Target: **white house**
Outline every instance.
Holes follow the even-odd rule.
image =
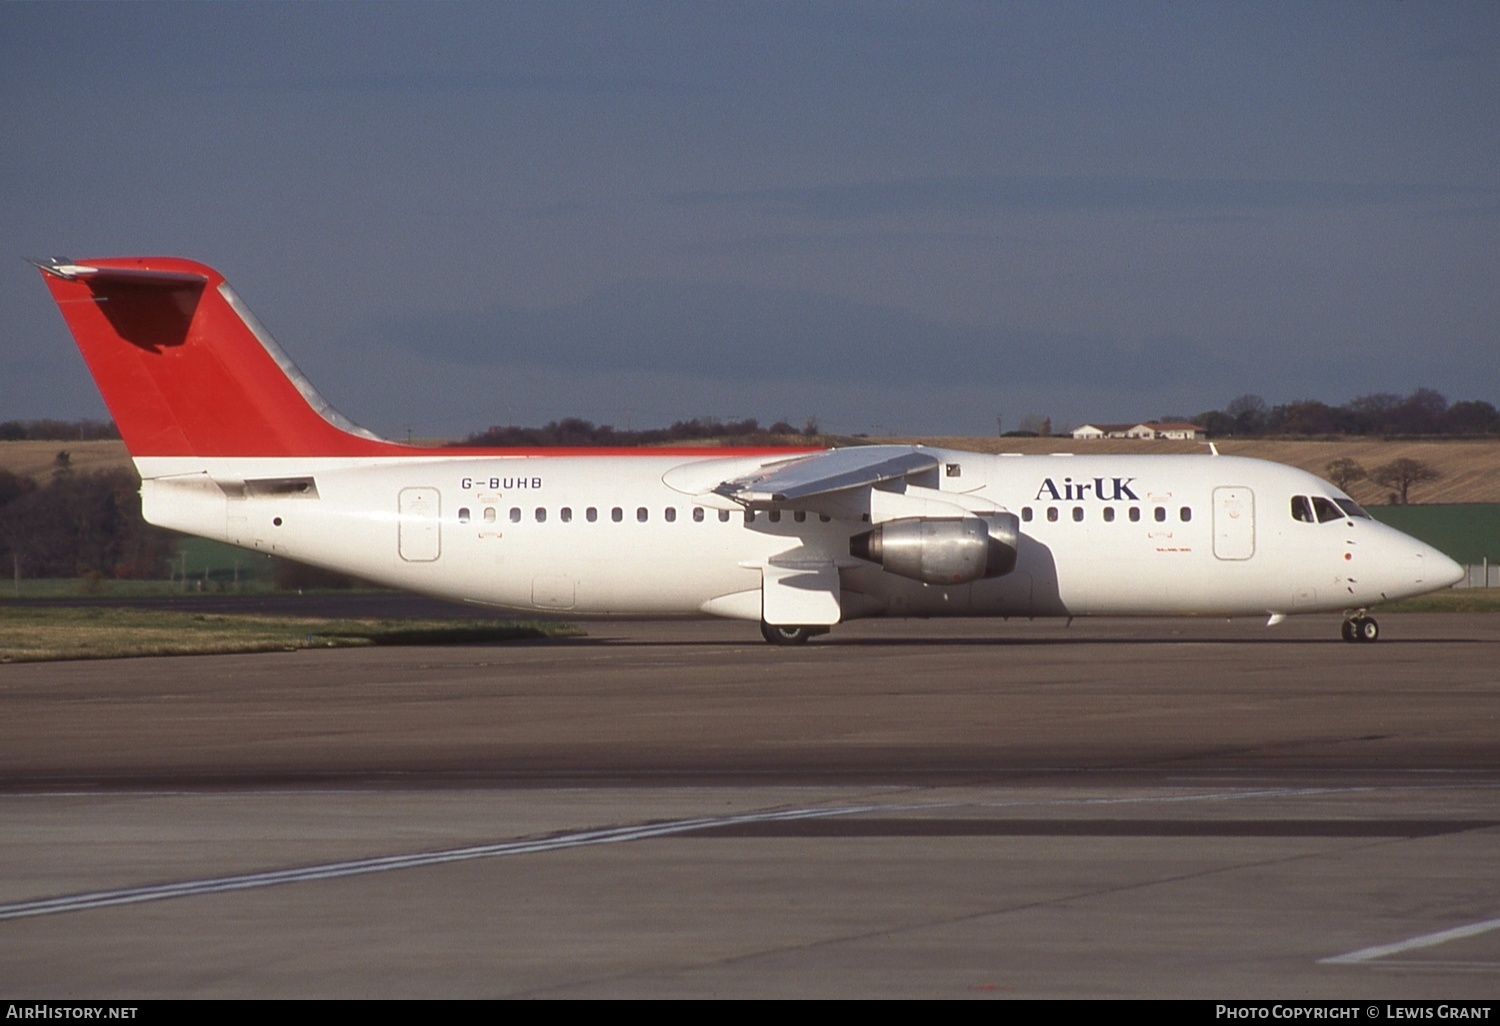
[[[1122,438],[1187,440],[1193,441],[1202,440],[1206,437],[1201,428],[1194,424],[1182,422],[1143,422],[1132,424],[1084,424],[1072,432],[1072,436],[1076,439]]]

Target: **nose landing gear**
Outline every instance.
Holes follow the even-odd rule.
[[[1375,642],[1379,636],[1379,629],[1377,620],[1363,613],[1348,617],[1343,623],[1341,631],[1343,640],[1347,642]]]

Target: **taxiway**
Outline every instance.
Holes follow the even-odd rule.
[[[724,622],[588,624],[589,638],[503,646],[383,649],[0,666],[0,994],[31,997],[294,996],[883,996],[1500,997],[1500,617],[1386,615],[1384,640],[1372,646],[1339,643],[1336,616],[1294,620],[1272,629],[1247,621],[857,622],[798,650],[765,646],[752,625]]]

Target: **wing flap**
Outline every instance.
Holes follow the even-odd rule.
[[[908,446],[868,446],[830,450],[770,468],[764,472],[725,482],[714,488],[714,492],[750,508],[769,508],[797,503],[829,494],[874,486],[936,469],[940,461],[936,455]]]

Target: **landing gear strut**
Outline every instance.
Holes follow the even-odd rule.
[[[812,637],[828,633],[828,627],[807,626],[772,625],[761,621],[761,632],[765,640],[773,644],[790,646],[803,644]]]
[[[1375,642],[1379,636],[1379,626],[1374,618],[1364,614],[1348,617],[1343,623],[1341,632],[1343,639],[1347,642]]]

